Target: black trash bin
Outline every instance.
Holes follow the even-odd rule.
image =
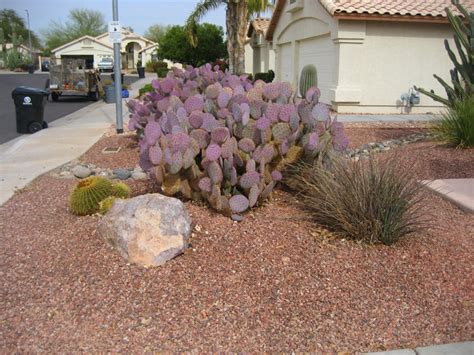
[[[115,73],[111,73],[111,78],[114,83],[115,81]],[[124,84],[124,73],[121,73],[121,83]]]
[[[44,107],[46,103],[49,92],[42,89],[21,86],[16,88],[12,92],[12,97],[14,101],[16,109],[16,125],[18,133],[34,133],[44,128],[47,128],[47,122],[44,121]]]

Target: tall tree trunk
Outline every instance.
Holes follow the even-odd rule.
[[[246,0],[229,0],[227,7],[226,14],[227,40],[227,47],[229,58],[229,69],[232,73],[241,74],[245,72],[245,44],[247,28],[248,10]]]

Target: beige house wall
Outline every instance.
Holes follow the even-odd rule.
[[[291,82],[294,88],[298,88],[299,77],[302,67],[307,64],[312,64],[317,68],[318,84],[322,94],[321,101],[332,105],[338,112],[353,113],[419,113],[438,112],[444,107],[424,95],[420,95],[421,103],[410,108],[403,106],[400,96],[415,85],[427,89],[433,89],[440,94],[445,95],[444,89],[433,77],[434,72],[449,82],[449,71],[453,66],[446,53],[443,42],[445,38],[452,38],[452,32],[447,24],[376,21],[338,20],[333,17],[315,0],[297,0],[290,6],[286,4],[274,31],[272,45],[276,55],[276,80]]]
[[[253,70],[253,57],[254,55],[252,47],[248,41],[245,45],[244,49],[245,51],[245,73],[254,73]]]
[[[252,73],[254,74],[262,72],[268,72],[271,68],[271,70],[275,71],[275,53],[270,43],[265,39],[263,35],[258,33],[254,31],[251,38],[250,43],[253,52],[252,65],[253,69]]]
[[[339,112],[384,113],[419,113],[438,112],[443,108],[441,104],[424,95],[420,95],[420,103],[409,108],[403,105],[399,97],[415,85],[427,89],[433,89],[439,94],[445,95],[444,89],[433,76],[433,72],[437,74],[449,83],[449,71],[453,66],[444,47],[444,39],[448,38],[453,47],[452,32],[448,24],[384,22],[367,21],[359,24],[354,21],[340,21],[339,30],[352,26],[353,30],[353,38],[360,38],[359,44],[349,45],[340,45],[338,89],[351,88],[356,92],[351,98],[355,102],[345,101],[343,96],[337,97],[335,104]]]

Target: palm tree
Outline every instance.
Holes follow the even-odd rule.
[[[217,8],[224,4],[226,7],[227,49],[229,57],[229,68],[232,73],[244,73],[245,69],[245,52],[244,48],[246,39],[247,25],[249,19],[251,15],[264,11],[272,7],[273,1],[263,0],[202,0],[196,7],[186,21],[186,27],[190,41],[193,46],[197,46],[196,33],[197,23],[208,12]]]

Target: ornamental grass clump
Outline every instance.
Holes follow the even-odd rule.
[[[310,88],[305,97],[296,101],[290,83],[278,82],[268,83],[258,80],[252,84],[245,75],[237,76],[206,65],[199,68],[188,67],[184,70],[173,68],[162,81],[154,80],[152,84],[154,91],[146,94],[141,101],[129,101],[130,114],[129,129],[136,130],[139,137],[140,155],[140,166],[153,177],[166,195],[180,195],[193,200],[205,200],[216,210],[230,216],[241,213],[262,203],[271,193],[286,166],[302,159],[327,162],[335,151],[344,151],[348,143],[342,124],[332,117],[327,105],[319,102],[320,93],[317,88]]]
[[[474,147],[474,94],[468,98],[462,101],[457,101],[452,108],[448,108],[446,112],[444,112],[441,119],[434,124],[433,131],[437,138],[457,148],[465,148]]]
[[[292,173],[286,179],[288,185],[299,193],[303,206],[310,214],[314,221],[342,237],[366,242],[370,244],[379,243],[390,245],[404,236],[416,231],[424,222],[419,208],[420,202],[419,190],[423,186],[418,184],[410,170],[402,169],[392,160],[379,164],[373,158],[366,162],[355,162],[343,160],[334,161],[330,169],[321,166],[304,163],[299,163],[292,167]]]

